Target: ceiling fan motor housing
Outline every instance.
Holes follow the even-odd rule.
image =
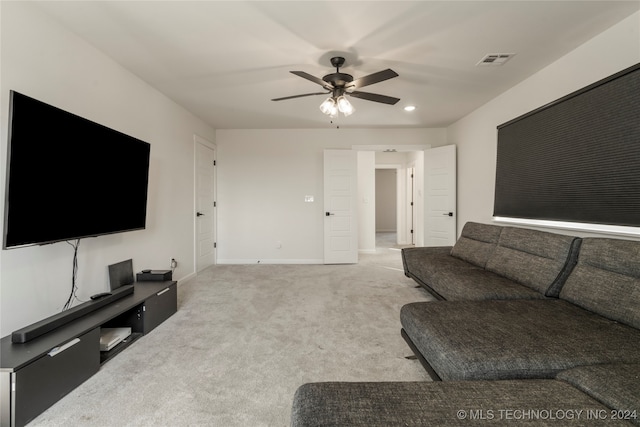
[[[331,60],[331,64],[336,68],[336,72],[324,76],[322,80],[332,85],[334,89],[334,96],[339,96],[344,93],[345,85],[354,81],[353,76],[345,73],[340,73],[339,68],[345,64],[345,58],[341,57],[332,57]]]
[[[326,82],[332,84],[336,88],[344,88],[345,85],[353,81],[353,76],[343,73],[334,73],[323,76],[323,80]]]

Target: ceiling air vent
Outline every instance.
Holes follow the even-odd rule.
[[[500,54],[487,54],[475,65],[480,66],[484,66],[488,65],[497,66],[502,65],[516,54],[510,53],[504,53]]]

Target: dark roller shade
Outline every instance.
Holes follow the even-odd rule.
[[[640,63],[623,71],[515,119],[498,126],[498,137],[494,216],[628,226],[640,226]]]

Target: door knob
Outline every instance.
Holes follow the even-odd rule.
[[[197,217],[204,216],[204,214],[200,212],[197,212]]]
[[[453,216],[453,212],[447,212],[449,213],[445,213],[442,215],[451,217]]]
[[[334,213],[326,212],[326,216],[330,216],[335,215]]]

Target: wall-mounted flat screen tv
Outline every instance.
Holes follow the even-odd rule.
[[[7,174],[6,178],[3,249],[62,241],[142,229],[146,224],[150,144],[14,91],[11,90],[8,132]]]

